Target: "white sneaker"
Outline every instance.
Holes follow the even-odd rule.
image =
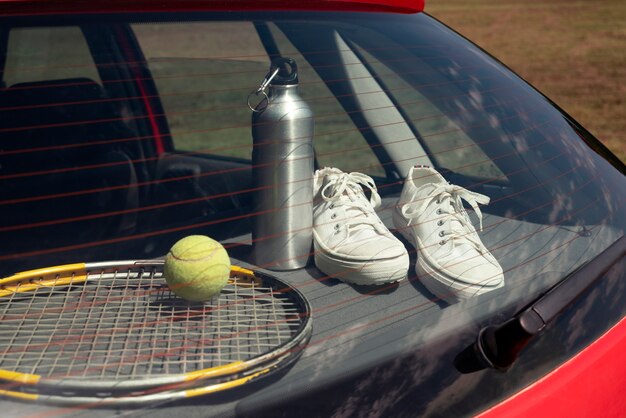
[[[361,285],[378,285],[398,281],[406,278],[409,265],[408,253],[401,241],[394,237],[381,221],[374,209],[382,202],[372,178],[362,173],[345,173],[335,168],[326,168],[316,171],[314,178],[313,234],[314,238],[315,264],[323,273],[350,283]],[[370,190],[371,196],[368,201],[362,186]]]
[[[417,275],[424,285],[435,295],[449,302],[455,302],[459,299],[481,294],[502,287],[504,283],[503,270],[497,261],[481,241],[462,203],[461,198],[470,204],[480,219],[480,227],[482,231],[482,214],[477,204],[489,204],[489,197],[468,190],[456,185],[450,185],[433,167],[417,166],[411,169],[405,181],[399,202],[393,213],[394,225],[403,236],[414,245],[418,253],[416,268]]]

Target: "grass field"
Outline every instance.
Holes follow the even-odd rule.
[[[507,65],[549,97],[591,132],[625,162],[626,155],[626,0],[597,0],[593,1],[547,0],[543,2],[526,2],[515,0],[426,0],[426,11],[478,44]]]

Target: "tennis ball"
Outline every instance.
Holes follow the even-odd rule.
[[[206,236],[192,235],[184,238],[175,243],[166,256],[164,268],[165,279],[170,289],[177,295],[189,301],[205,301],[220,293],[221,289],[226,285],[230,274],[231,265],[229,257],[223,246],[218,242]]]

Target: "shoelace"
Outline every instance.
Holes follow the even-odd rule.
[[[404,205],[401,210],[403,215],[409,219],[408,225],[410,226],[413,220],[423,213],[427,207],[435,200],[440,204],[443,203],[442,208],[438,209],[437,213],[441,215],[446,215],[439,221],[439,225],[448,222],[452,223],[454,221],[460,223],[461,229],[451,227],[448,233],[444,232],[442,236],[450,237],[439,242],[443,245],[449,240],[462,239],[469,241],[480,253],[487,251],[481,241],[476,238],[474,234],[468,232],[472,231],[473,227],[466,211],[462,204],[462,200],[467,201],[475,211],[479,219],[480,231],[483,227],[482,220],[482,213],[478,204],[489,204],[490,198],[482,194],[470,191],[458,185],[442,184],[435,185],[427,185],[422,187],[433,187],[427,198],[420,201],[410,202]],[[416,199],[419,192],[416,192],[412,199]],[[449,207],[453,208],[450,210],[445,210]],[[445,206],[446,202],[452,203]]]
[[[383,235],[386,231],[381,226],[381,222],[373,210],[381,204],[381,199],[379,195],[375,184],[372,178],[362,173],[355,172],[351,173],[343,173],[333,174],[322,189],[320,194],[325,201],[330,202],[334,204],[340,201],[344,204],[350,206],[345,210],[352,209],[358,211],[359,214],[345,221],[349,231],[360,229],[366,225],[370,225]],[[363,201],[359,199],[359,195],[365,198],[363,186],[371,191],[369,202],[372,208],[363,205]]]

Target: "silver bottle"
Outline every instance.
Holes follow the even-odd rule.
[[[302,268],[309,262],[312,246],[312,215],[314,151],[313,144],[314,120],[312,111],[299,95],[297,66],[292,58],[280,58],[273,61],[266,79],[257,92],[266,97],[254,110],[252,118],[253,156],[253,176],[254,186],[253,209],[256,214],[253,223],[253,260],[256,265],[273,270],[290,270]]]

